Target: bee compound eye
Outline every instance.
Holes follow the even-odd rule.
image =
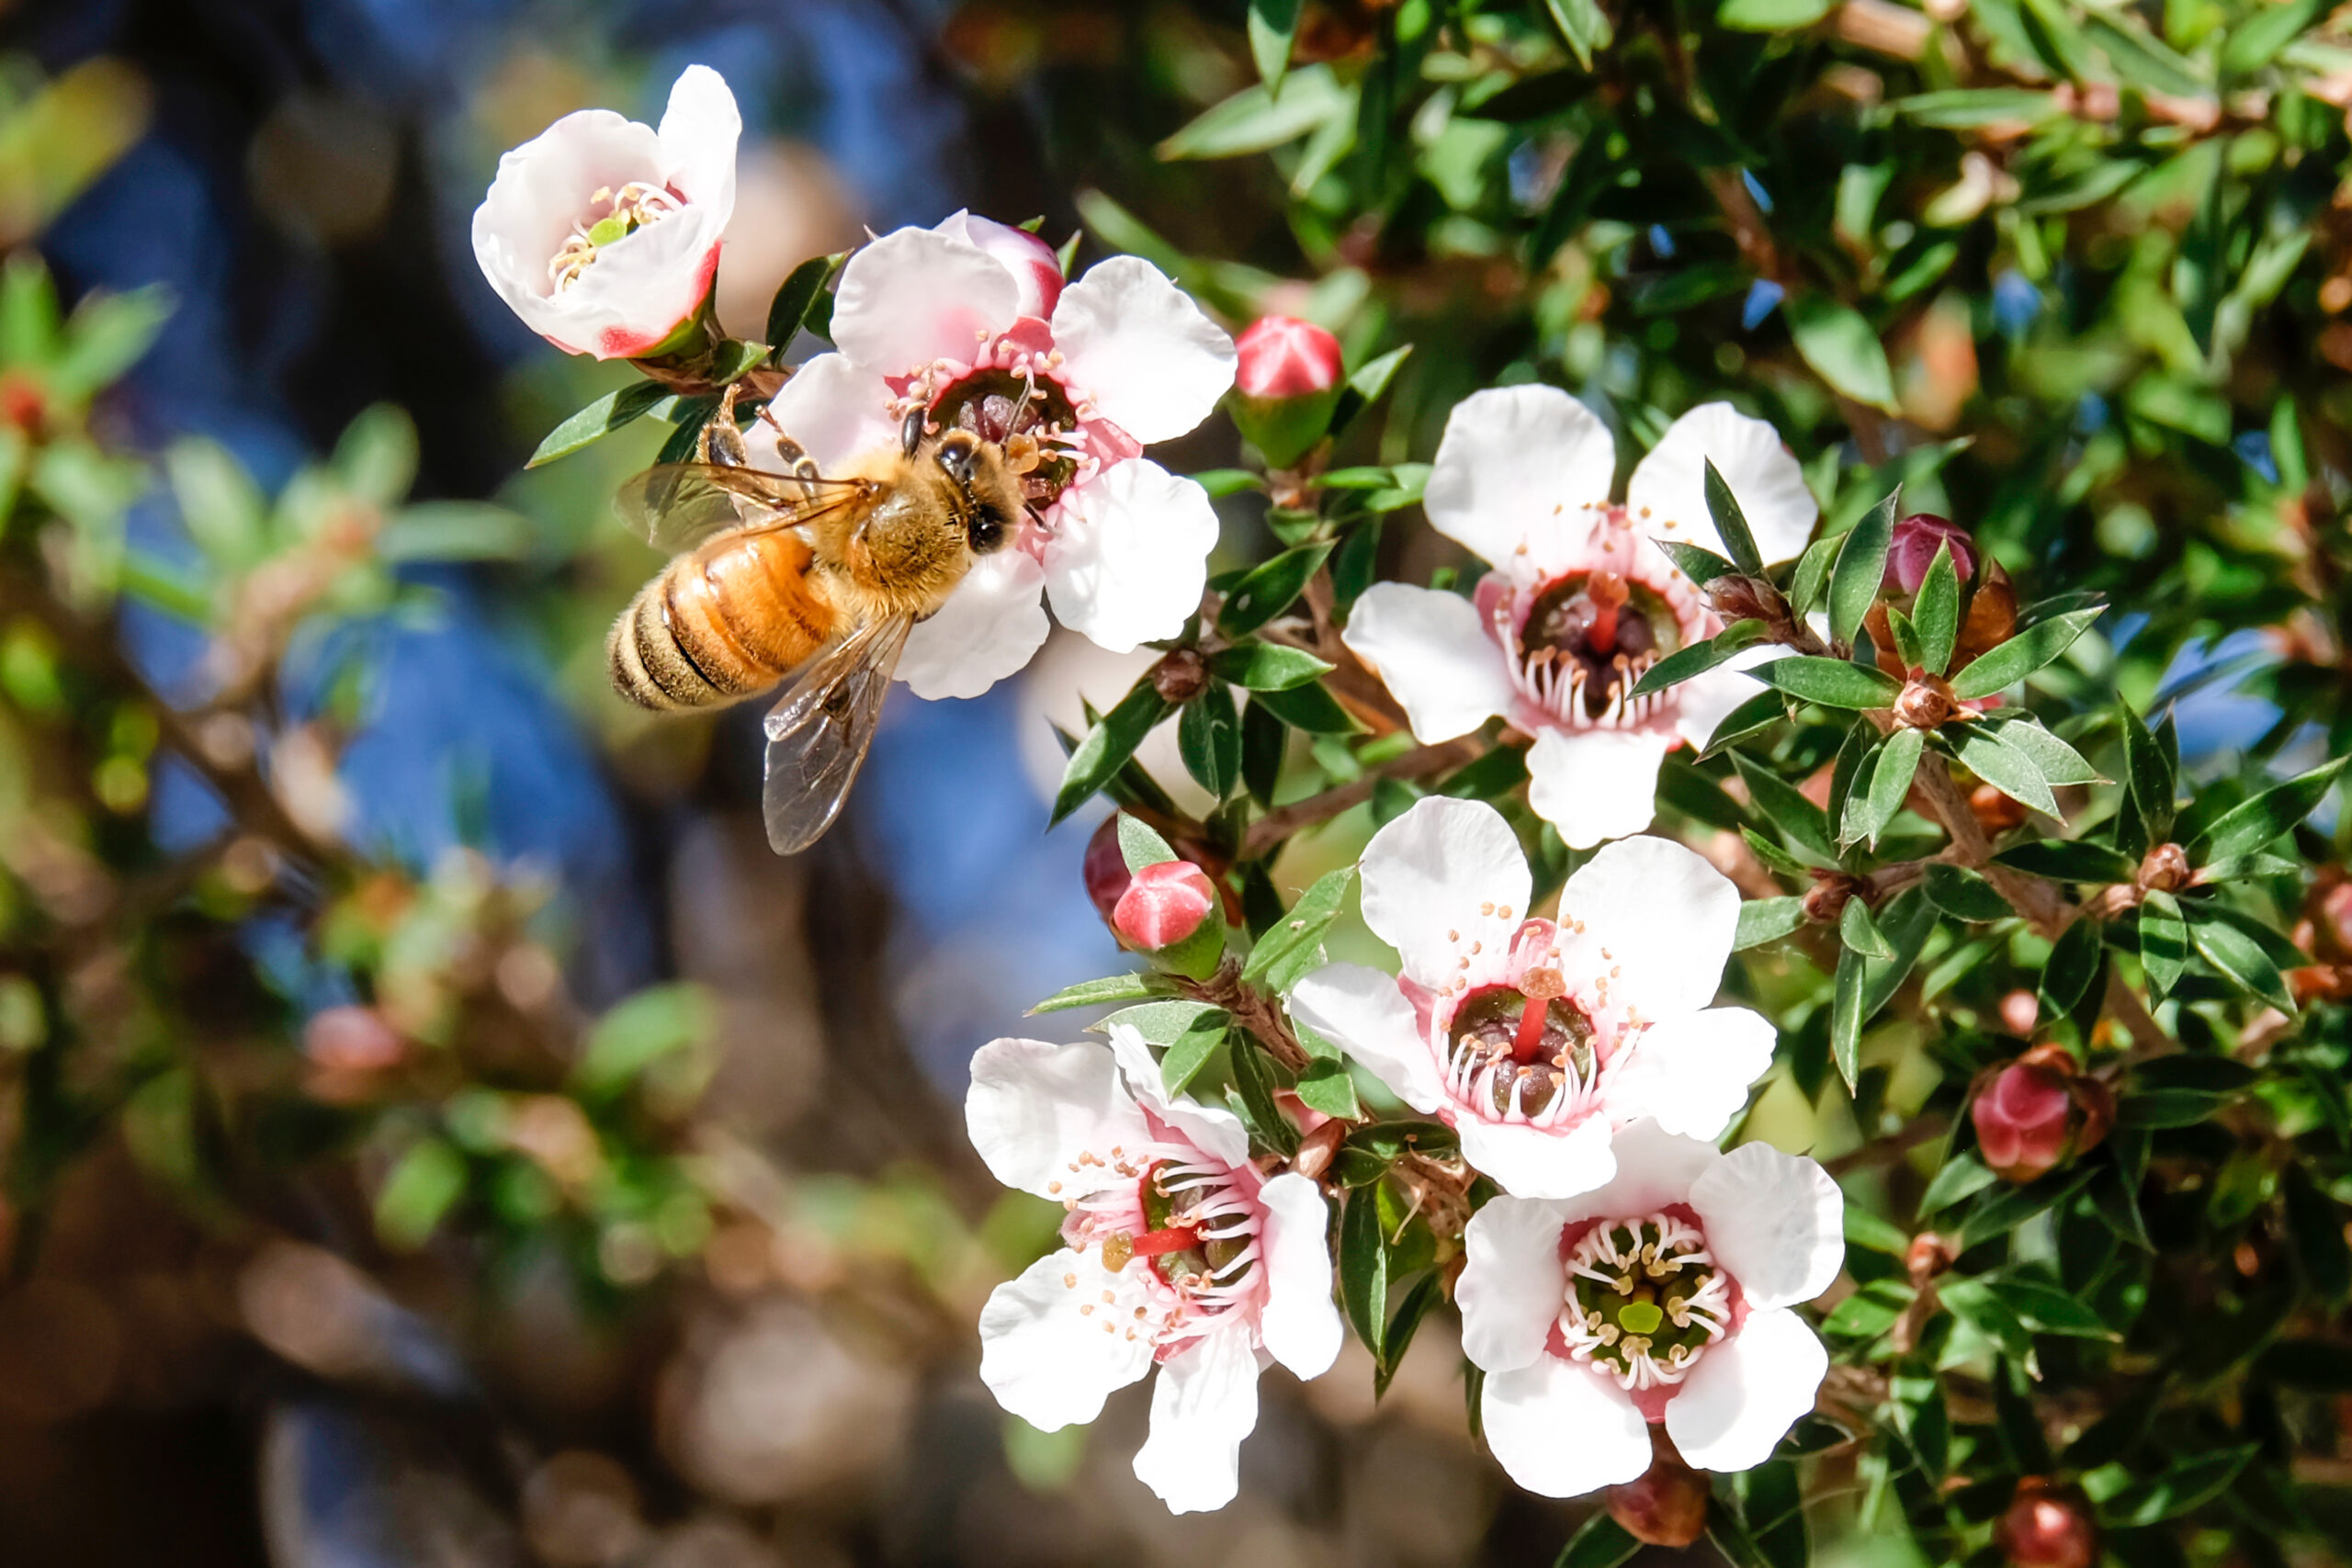
[[[943,438],[936,451],[936,460],[943,470],[959,483],[968,483],[978,465],[978,443],[965,434],[958,432]]]

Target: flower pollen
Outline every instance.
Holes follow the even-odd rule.
[[[1668,1210],[1632,1219],[1604,1220],[1589,1228],[1566,1253],[1567,1291],[1557,1325],[1570,1358],[1601,1370],[1628,1392],[1679,1384],[1706,1350],[1729,1330],[1732,1315],[1731,1284],[1707,1249],[1704,1235],[1695,1224]]]
[[[1112,1168],[1127,1179],[1114,1182],[1075,1203],[1062,1231],[1066,1243],[1081,1251],[1099,1246],[1104,1268],[1144,1284],[1148,1301],[1136,1314],[1161,1360],[1200,1337],[1228,1312],[1248,1309],[1262,1294],[1261,1240],[1263,1215],[1247,1172],[1227,1167],[1170,1134],[1116,1161]]]
[[[571,234],[548,263],[548,272],[554,291],[559,293],[575,284],[605,247],[682,209],[684,202],[667,187],[633,180],[618,187],[601,186],[590,197],[590,221],[575,220]]]
[[[1532,592],[1503,596],[1493,608],[1498,639],[1514,651],[1511,680],[1521,695],[1550,716],[1570,726],[1638,721],[1659,705],[1657,695],[1634,701],[1628,695],[1645,671],[1683,644],[1683,626],[1666,597],[1637,579],[1616,571],[1597,570],[1565,573]]]

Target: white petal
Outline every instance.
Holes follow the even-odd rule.
[[[1513,694],[1502,651],[1483,626],[1476,604],[1459,594],[1383,581],[1367,589],[1353,605],[1341,640],[1374,671],[1406,710],[1415,739],[1427,745],[1465,735],[1508,708]]]
[[[1457,405],[1451,414],[1425,490],[1424,510],[1433,526],[1496,566],[1507,565],[1522,542],[1541,532],[1588,528],[1587,506],[1608,503],[1614,478],[1614,440],[1600,418],[1565,391],[1548,386],[1526,385],[1478,391]]]
[[[1718,1138],[1746,1105],[1750,1086],[1770,1067],[1776,1035],[1770,1021],[1747,1009],[1724,1007],[1671,1018],[1644,1029],[1623,1057],[1611,1062],[1603,1081],[1609,1119],[1620,1124],[1650,1116],[1668,1133],[1712,1140]]]
[[[1009,547],[978,560],[938,613],[913,627],[895,674],[923,698],[973,697],[1024,667],[1051,630],[1040,599],[1045,571],[1026,552]]]
[[[1233,381],[1238,355],[1231,339],[1162,273],[1140,257],[1120,256],[1102,261],[1064,289],[1051,317],[1055,344],[1065,356],[1066,379],[1091,396],[1097,412],[1145,445],[1175,438],[1198,426]]]
[[[1332,964],[1307,976],[1295,985],[1287,1001],[1294,1019],[1329,1040],[1373,1072],[1405,1102],[1422,1113],[1436,1111],[1444,1101],[1443,1081],[1411,1007],[1393,976],[1356,964]]]
[[[1265,1349],[1297,1377],[1309,1380],[1330,1369],[1342,1343],[1342,1325],[1332,1295],[1332,1264],[1329,1240],[1329,1205],[1316,1182],[1295,1173],[1285,1173],[1268,1180],[1259,1194],[1265,1216],[1261,1236],[1268,1275],[1266,1302],[1260,1317],[1260,1335]]]
[[[1092,481],[1065,493],[1059,510],[1059,522],[1045,554],[1046,588],[1055,614],[1062,622],[1112,652],[1128,652],[1143,643],[1176,637],[1199,606],[1206,578],[1206,558],[1218,538],[1218,520],[1205,492],[1195,481],[1171,474],[1146,458],[1119,461]]]
[[[1666,1407],[1665,1425],[1677,1448],[1690,1465],[1717,1472],[1741,1472],[1763,1462],[1797,1419],[1813,1408],[1828,1363],[1825,1348],[1810,1328],[1791,1311],[1775,1309],[1751,1313],[1736,1335],[1706,1350]]]
[[[1541,1357],[1565,1301],[1566,1280],[1559,1245],[1566,1219],[1563,1204],[1503,1195],[1489,1201],[1473,1215],[1464,1233],[1464,1266],[1454,1291],[1463,1319],[1462,1348],[1472,1362],[1489,1372],[1509,1371],[1531,1365]]]
[[[1598,729],[1572,731],[1546,728],[1538,735],[1527,756],[1531,807],[1555,828],[1566,844],[1580,849],[1645,830],[1654,819],[1657,777],[1664,756],[1676,743],[1674,736],[1654,732]]]
[[[843,267],[831,329],[836,345],[860,366],[888,376],[906,373],[943,358],[968,364],[980,343],[1000,333],[1015,321],[1021,289],[1011,273],[996,260],[972,245],[927,230],[902,227],[854,253]]]
[[[978,1329],[981,1345],[980,1376],[1003,1408],[1046,1432],[1095,1419],[1109,1393],[1144,1377],[1153,1362],[1150,1337],[1133,1330],[1136,1309],[1148,1303],[1142,1281],[1103,1269],[1098,1256],[1065,1249],[1035,1262],[1014,1280],[996,1287],[980,1314]]]
[[[889,389],[878,374],[856,367],[844,354],[831,353],[815,355],[797,367],[767,407],[775,424],[763,417],[743,433],[755,466],[779,472],[789,468],[781,457],[776,433],[779,428],[803,449],[822,472],[842,472],[854,460],[875,451],[893,449],[900,440],[899,423],[888,414]]]
[[[1056,251],[1032,232],[960,210],[933,227],[936,231],[971,245],[995,258],[1012,273],[1020,290],[1016,307],[1019,316],[1047,319],[1065,283]]]
[[[1563,924],[1571,914],[1583,928],[1562,941],[1568,975],[1612,974],[1607,996],[1611,1010],[1636,1010],[1643,1021],[1653,1023],[1698,1010],[1713,998],[1736,934],[1740,899],[1736,887],[1694,850],[1667,839],[1645,836],[1610,843],[1569,878],[1562,896]]]
[[[1528,912],[1531,881],[1520,841],[1498,812],[1483,803],[1434,795],[1421,800],[1374,836],[1362,856],[1363,919],[1374,932],[1399,951],[1408,976],[1434,989],[1456,974],[1458,957],[1477,942],[1487,953],[1503,953]]]
[[[1696,545],[1726,555],[1704,499],[1704,463],[1711,458],[1738,502],[1764,562],[1773,564],[1802,553],[1819,513],[1798,463],[1771,425],[1737,412],[1729,403],[1714,402],[1696,407],[1675,421],[1650,454],[1638,464],[1628,486],[1627,506],[1635,529],[1646,536]]]
[[[1131,1026],[1114,1023],[1108,1032],[1112,1047],[1127,1086],[1136,1100],[1191,1142],[1195,1148],[1232,1168],[1249,1163],[1250,1155],[1248,1130],[1238,1116],[1223,1108],[1201,1103],[1187,1096],[1170,1096],[1161,1069],[1139,1033]]]
[[[1668,1204],[1685,1201],[1695,1180],[1723,1157],[1712,1143],[1667,1134],[1653,1122],[1644,1121],[1616,1130],[1611,1142],[1617,1172],[1607,1185],[1562,1204],[1566,1222],[1597,1217],[1635,1217],[1655,1212]]]
[[[1736,1147],[1693,1183],[1690,1201],[1705,1224],[1711,1250],[1737,1280],[1750,1305],[1767,1308],[1786,1306],[1816,1298],[1836,1278],[1844,1259],[1842,1192],[1829,1174],[1812,1158],[1787,1155],[1759,1142]]]
[[[1511,1479],[1525,1490],[1547,1496],[1572,1497],[1639,1478],[1651,1465],[1652,1447],[1645,1422],[1629,1395],[1586,1368],[1549,1353],[1530,1366],[1487,1377],[1481,1402],[1482,1424],[1488,1446]]]
[[[1214,1510],[1231,1501],[1238,1490],[1238,1448],[1256,1424],[1259,1366],[1246,1325],[1237,1320],[1217,1329],[1162,1364],[1153,1393],[1148,1438],[1133,1461],[1134,1472],[1174,1513]]]
[[[732,212],[736,190],[736,157],[742,124],[736,101],[721,74],[708,66],[690,64],[674,82],[658,133],[668,167],[669,184],[693,203],[711,208],[722,233]]]
[[[1081,1152],[1106,1156],[1112,1145],[1138,1146],[1149,1140],[1148,1128],[1122,1080],[1112,1051],[1093,1042],[1058,1045],[1028,1039],[1001,1037],[974,1053],[966,1119],[973,1145],[1000,1182],[1045,1198],[1080,1198],[1112,1179],[1108,1166],[1080,1162]]]
[[[1608,1118],[1589,1115],[1563,1134],[1525,1124],[1487,1122],[1464,1113],[1455,1122],[1464,1160],[1512,1195],[1542,1199],[1570,1199],[1603,1187],[1616,1173]]]

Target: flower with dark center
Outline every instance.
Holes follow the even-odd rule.
[[[1724,1155],[1704,1140],[1672,1135],[1645,1122],[1619,1134],[1615,1176],[1600,1189],[1561,1201],[1498,1197],[1474,1215],[1464,1236],[1466,1265],[1456,1285],[1465,1355],[1487,1373],[1480,1404],[1484,1432],[1498,1460],[1519,1483],[1544,1495],[1570,1496],[1634,1481],[1652,1468],[1651,1423],[1662,1425],[1683,1462],[1717,1472],[1748,1469],[1766,1459],[1796,1419],[1811,1409],[1828,1364],[1822,1343],[1791,1308],[1826,1291],[1843,1265],[1842,1197],[1835,1181],[1814,1161],[1751,1143]]]
[[[1289,997],[1292,1015],[1374,1071],[1404,1101],[1455,1129],[1465,1161],[1515,1195],[1559,1198],[1609,1180],[1614,1133],[1638,1119],[1654,1118],[1670,1131],[1713,1138],[1746,1102],[1747,1088],[1770,1065],[1774,1033],[1763,1017],[1742,1008],[1710,1008],[1737,926],[1738,891],[1695,852],[1661,839],[1640,837],[1605,846],[1565,885],[1556,920],[1529,914],[1530,877],[1514,832],[1487,804],[1432,796],[1376,833],[1362,858],[1363,919],[1402,958],[1402,976],[1340,963],[1303,977]]]
[[[1611,503],[1615,443],[1598,417],[1560,389],[1530,385],[1478,392],[1454,409],[1427,485],[1424,506],[1433,525],[1491,564],[1473,598],[1396,583],[1375,583],[1352,607],[1343,639],[1382,679],[1405,709],[1416,739],[1430,744],[1468,733],[1498,715],[1530,736],[1531,804],[1573,848],[1642,830],[1652,821],[1657,773],[1668,750],[1705,742],[1721,718],[1756,690],[1733,662],[1639,700],[1631,691],[1656,661],[1722,629],[1723,620],[1654,540],[1722,550],[1704,501],[1703,467],[1711,459],[1738,500],[1763,556],[1781,560],[1801,550],[1818,513],[1797,465],[1770,427],[1715,403],[1685,413],[1634,469],[1623,505]]]

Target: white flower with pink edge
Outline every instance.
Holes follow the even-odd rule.
[[[1735,936],[1740,899],[1736,888],[1701,856],[1678,842],[1643,836],[1607,845],[1566,881],[1555,921],[1530,913],[1531,877],[1515,835],[1500,815],[1483,803],[1430,796],[1380,830],[1362,855],[1363,918],[1373,931],[1399,951],[1401,976],[1350,964],[1329,964],[1300,981],[1289,998],[1292,1016],[1351,1054],[1412,1108],[1455,1129],[1465,1160],[1518,1197],[1566,1198],[1600,1187],[1616,1174],[1615,1130],[1646,1117],[1680,1134],[1716,1138],[1746,1103],[1748,1086],[1770,1066],[1774,1028],[1749,1009],[1711,1006]]]
[[[1428,744],[1466,734],[1498,715],[1535,739],[1528,755],[1532,805],[1574,848],[1643,830],[1652,822],[1657,768],[1671,749],[1703,744],[1716,725],[1756,688],[1727,665],[1638,701],[1627,694],[1652,663],[1723,628],[1693,586],[1649,540],[1683,542],[1723,553],[1704,501],[1703,465],[1711,458],[1731,490],[1768,564],[1799,553],[1819,514],[1798,466],[1770,425],[1713,402],[1680,416],[1634,471],[1623,505],[1611,504],[1616,450],[1607,425],[1565,390],[1532,384],[1477,392],[1453,410],[1425,491],[1424,508],[1433,526],[1490,563],[1475,598],[1391,582],[1373,585],[1354,604],[1342,640],[1378,673],[1407,712],[1415,738]]]
[[[1095,1418],[1109,1393],[1161,1368],[1153,1394],[1148,1438],[1134,1460],[1135,1472],[1174,1513],[1218,1508],[1237,1494],[1238,1447],[1257,1423],[1257,1375],[1270,1358],[1304,1379],[1327,1371],[1340,1347],[1323,1196],[1314,1181],[1292,1172],[1267,1178],[1250,1162],[1247,1132],[1233,1114],[1167,1093],[1150,1051],[1132,1028],[1114,1024],[1107,1045],[997,1039],[975,1055],[966,1114],[973,1144],[1001,1182],[1064,1203],[1063,1247],[994,1291],[980,1317],[981,1378],[1005,1409],[1046,1432]]]
[[[1483,1430],[1497,1459],[1521,1487],[1562,1498],[1638,1479],[1653,1461],[1647,1424],[1661,1421],[1684,1460],[1699,1469],[1735,1472],[1763,1462],[1796,1420],[1812,1408],[1828,1363],[1821,1340],[1791,1308],[1826,1291],[1843,1265],[1842,1193],[1818,1163],[1753,1143],[1729,1152],[1639,1122],[1619,1135],[1619,1173],[1606,1187],[1570,1201],[1497,1197],[1474,1215],[1464,1234],[1465,1266],[1456,1287],[1466,1356],[1487,1373],[1480,1401]]]
[[[718,72],[695,64],[677,78],[658,130],[604,109],[565,115],[536,139],[506,152],[470,231],[478,264],[493,288],[529,327],[564,351],[605,359],[645,355],[694,318],[711,288],[736,194],[736,152],[741,125],[735,100]]]
[[[996,442],[1023,434],[1036,444],[1040,459],[1025,477],[1031,511],[1011,547],[978,562],[939,615],[913,629],[897,675],[923,696],[974,696],[1023,666],[1048,632],[1040,590],[1063,623],[1115,653],[1177,635],[1199,604],[1219,525],[1204,491],[1139,456],[1144,446],[1187,434],[1205,418],[1235,378],[1233,341],[1161,272],[1136,256],[1111,257],[1065,286],[1056,253],[1032,234],[960,211],[932,230],[902,228],[865,245],[843,265],[830,329],[840,352],[811,358],[775,396],[769,412],[822,469],[898,439],[906,415],[921,407],[933,427],[963,427]]]

